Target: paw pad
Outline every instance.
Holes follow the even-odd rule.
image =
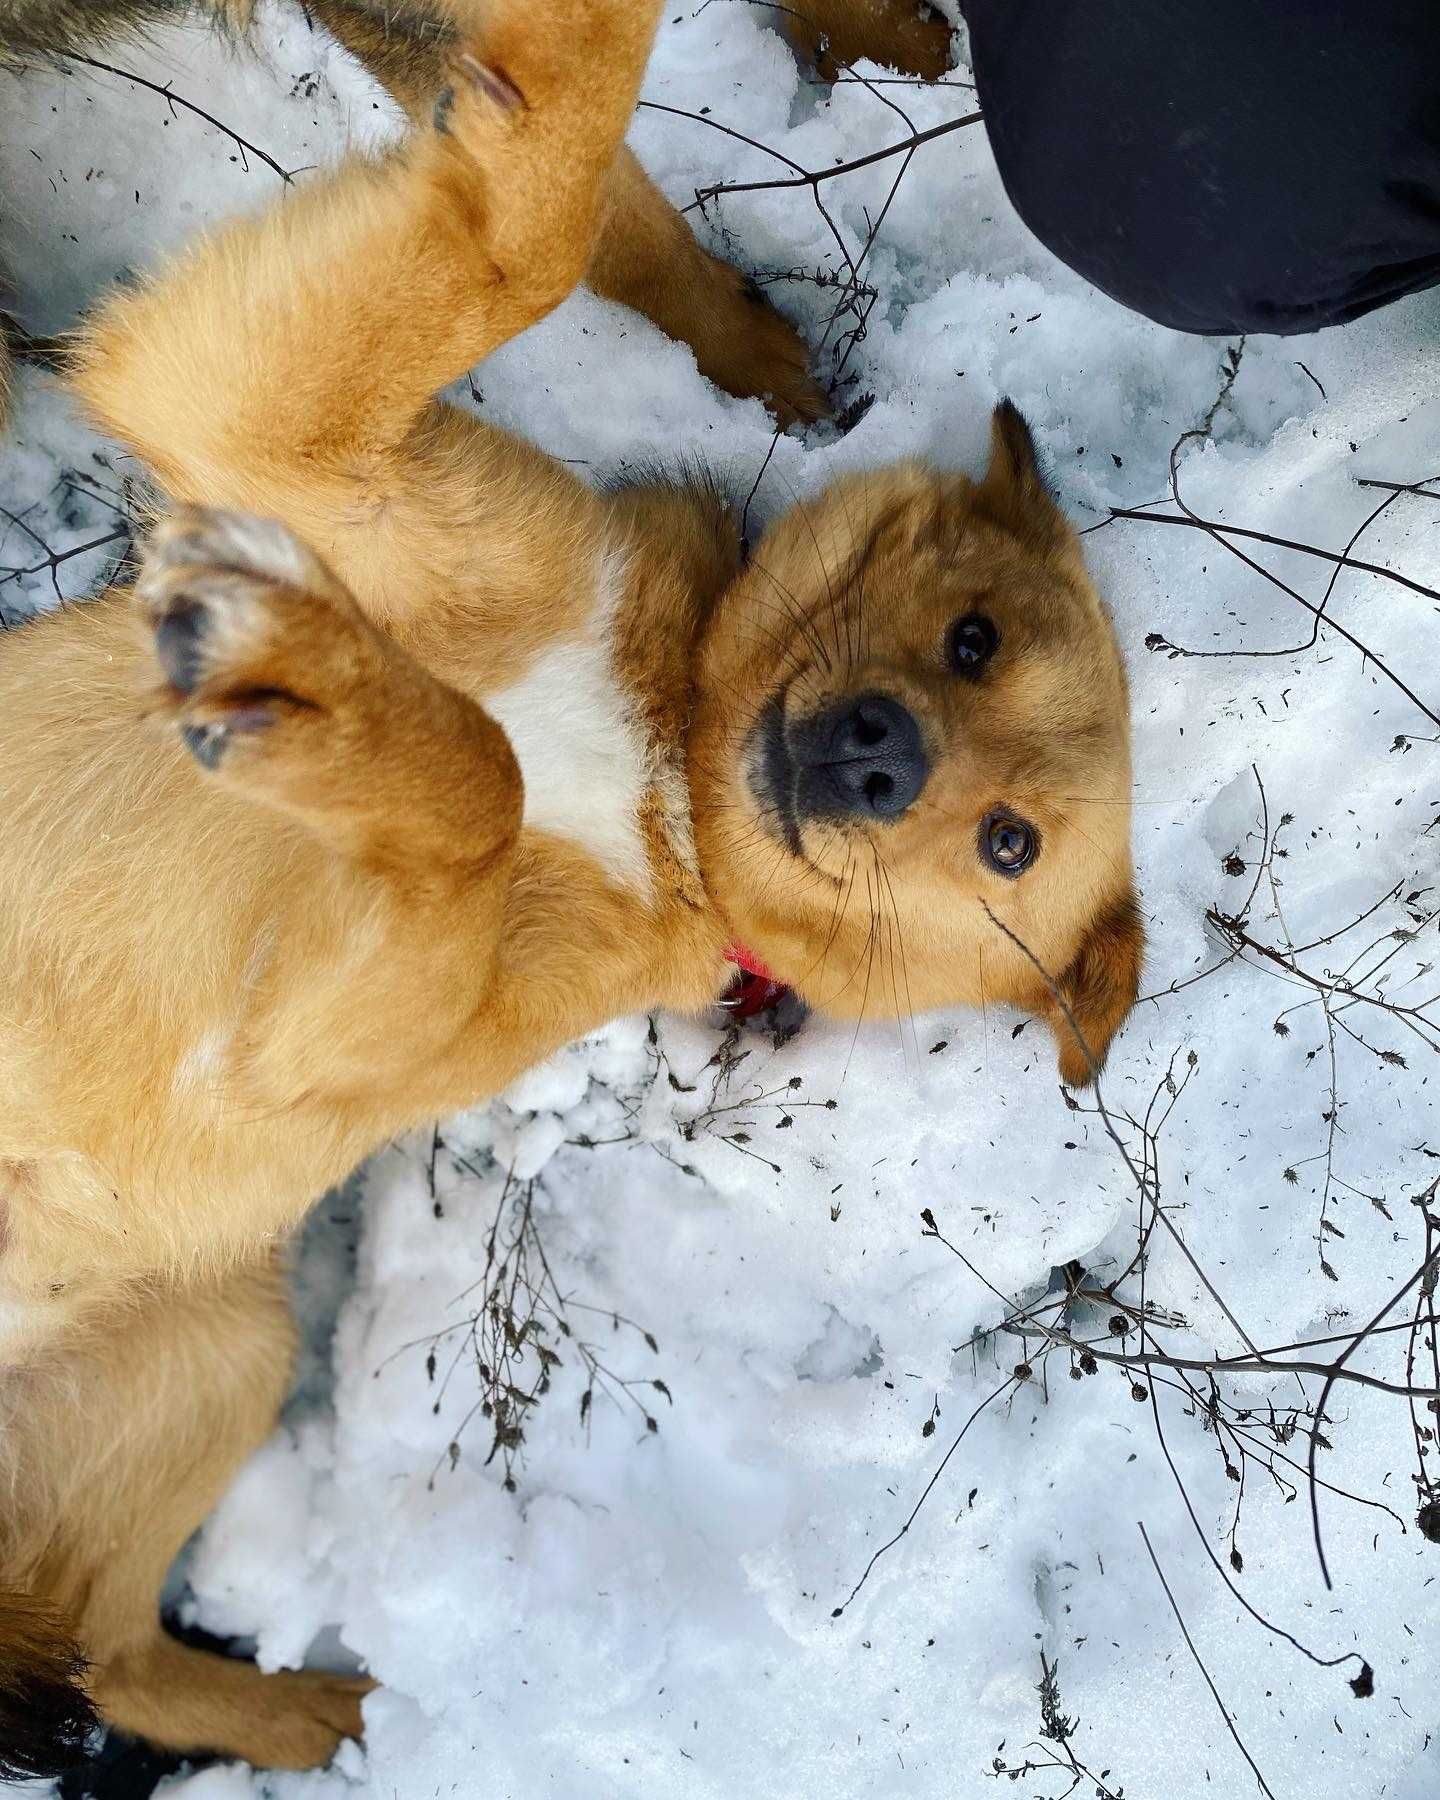
[[[228,728],[223,722],[216,721],[200,725],[186,725],[181,728],[180,735],[186,747],[203,768],[212,772],[218,767],[224,753],[228,736]]]
[[[154,637],[157,655],[168,681],[181,694],[191,694],[200,682],[203,670],[202,644],[207,630],[207,620],[204,608],[192,602],[182,600],[165,612],[156,623]]]

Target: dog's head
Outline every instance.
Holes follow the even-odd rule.
[[[894,1016],[956,1003],[1010,1002],[1051,1020],[1066,1081],[1089,1080],[1136,995],[1143,940],[1131,876],[1129,724],[1125,674],[1108,616],[1084,569],[1078,541],[1043,485],[1026,423],[1007,401],[994,412],[990,468],[980,483],[913,464],[842,480],[778,520],[716,607],[705,633],[689,758],[697,840],[708,883],[742,943],[820,1010],[852,1017]]]

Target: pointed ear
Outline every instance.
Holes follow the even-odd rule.
[[[1051,998],[1046,1013],[1057,1043],[1061,1079],[1069,1086],[1086,1086],[1102,1068],[1112,1039],[1136,1001],[1144,949],[1144,933],[1134,890],[1128,890],[1095,918],[1077,953],[1057,983],[1071,1017]]]
[[[1002,399],[993,410],[991,429],[991,456],[987,471],[975,494],[978,504],[999,525],[1035,548],[1043,548],[1069,535],[1069,529],[1042,476],[1030,427],[1010,399]]]

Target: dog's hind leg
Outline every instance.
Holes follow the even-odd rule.
[[[668,335],[691,346],[702,374],[735,396],[767,398],[781,424],[816,419],[829,408],[824,392],[810,377],[808,349],[800,335],[737,268],[706,251],[630,150],[622,144],[606,178],[602,224],[584,282],[595,292],[643,314]],[[308,12],[372,72],[416,122],[425,122],[446,79],[445,64],[455,33],[439,9],[387,0],[309,0]]]
[[[327,1762],[342,1738],[361,1733],[360,1701],[370,1682],[316,1672],[262,1674],[251,1663],[190,1649],[165,1633],[158,1614],[161,1586],[177,1552],[213,1507],[243,1460],[272,1430],[289,1377],[293,1335],[282,1273],[269,1264],[178,1290],[157,1288],[108,1328],[102,1320],[78,1344],[59,1350],[28,1381],[33,1401],[7,1424],[6,1460],[15,1468],[15,1497],[0,1540],[0,1577],[14,1576],[71,1622],[90,1665],[89,1686],[103,1718],[123,1730],[175,1751],[212,1751],[266,1766],[304,1768]]]

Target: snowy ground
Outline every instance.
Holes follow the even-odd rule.
[[[316,1383],[207,1528],[191,1566],[191,1618],[254,1639],[267,1666],[349,1652],[385,1684],[368,1705],[369,1742],[324,1776],[263,1779],[221,1768],[190,1778],[189,1800],[241,1794],[556,1797],[1061,1796],[1071,1755],[1093,1773],[1076,1791],[1175,1800],[1260,1792],[1198,1662],[1275,1797],[1430,1800],[1440,1788],[1440,1547],[1418,1531],[1417,1443],[1434,1471],[1434,1411],[1358,1384],[1336,1387],[1317,1457],[1329,1593],[1315,1555],[1305,1468],[1317,1377],[1188,1374],[1171,1369],[1080,1372],[1070,1351],[992,1329],[1021,1305],[1105,1348],[1118,1301],[1061,1305],[1066,1264],[1093,1292],[1129,1265],[1143,1206],[1092,1102],[1066,1104],[1045,1033],[1012,1017],[959,1015],[852,1033],[810,1022],[786,1045],[683,1018],[623,1021],[489,1106],[380,1156],[365,1177],[357,1274],[338,1314],[332,1407]],[[1434,990],[1440,621],[1434,594],[1254,541],[1233,541],[1314,605],[1329,593],[1327,627],[1201,531],[1119,520],[1087,539],[1133,669],[1138,863],[1151,936],[1145,1000],[1114,1049],[1105,1102],[1132,1157],[1157,1165],[1167,1219],[1149,1239],[1147,1348],[1198,1359],[1323,1337],[1325,1362],[1415,1273],[1427,1249],[1421,1196],[1440,1172],[1427,1001]],[[778,443],[753,502],[760,518],[842,470],[914,451],[973,468],[994,397],[1009,392],[1032,420],[1077,523],[1166,495],[1171,445],[1209,419],[1178,459],[1181,493],[1200,516],[1339,551],[1382,502],[1353,554],[1440,588],[1440,501],[1358,483],[1413,483],[1440,470],[1440,296],[1421,297],[1339,332],[1243,345],[1186,340],[1130,317],[1055,264],[1010,213],[978,126],[927,144],[907,167],[862,269],[878,298],[849,366],[873,404],[851,431]],[[106,56],[205,107],[253,148],[136,85],[87,70],[0,86],[0,179],[9,261],[31,326],[57,326],[116,272],[281,185],[256,150],[295,170],[389,126],[364,77],[288,11],[265,27],[268,64],[229,60],[197,33]],[[708,389],[687,354],[634,317],[582,295],[477,373],[484,411],[597,472],[683,444],[748,491],[772,446],[765,413]],[[676,0],[645,91],[820,170],[908,136],[973,107],[966,88],[809,84],[759,6]],[[27,374],[0,470],[4,504],[58,552],[109,532],[122,474],[44,376]],[[495,1218],[517,1324],[536,1306],[559,1358],[506,1485],[465,1324],[486,1300],[486,1244]],[[761,274],[837,267],[836,241],[805,187],[720,200],[711,224]],[[775,162],[698,120],[645,112],[632,137],[670,194],[777,173]],[[901,169],[896,157],[823,187],[833,223],[856,256]],[[7,616],[88,590],[115,545],[0,585]],[[311,1312],[346,1282],[342,1227],[311,1245]],[[1409,1330],[1371,1337],[1350,1366],[1404,1384]],[[819,340],[835,291],[788,280],[773,291]],[[0,566],[42,561],[24,526],[0,527]],[[837,1617],[874,1553],[913,1515],[914,1523]],[[1205,911],[1245,918],[1239,955]],[[1042,1658],[1058,1671],[1058,1708],[1037,1694]],[[1320,1668],[1253,1613],[1323,1657],[1357,1660]],[[1423,1332],[1414,1379],[1437,1379]]]

